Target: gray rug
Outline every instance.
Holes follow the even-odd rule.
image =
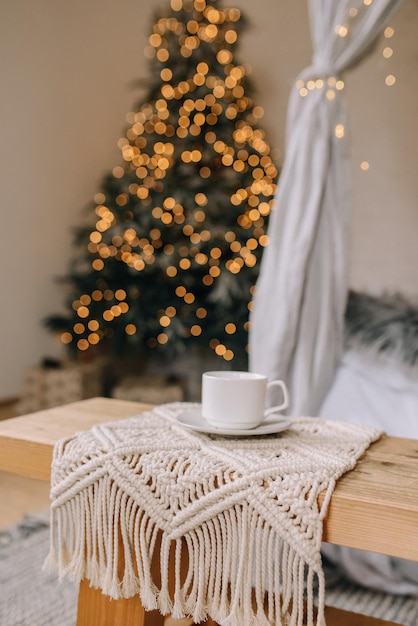
[[[49,517],[47,513],[45,515],[25,517],[20,524],[0,533],[0,626],[74,626],[76,622],[76,612],[78,587],[70,583],[59,584],[55,576],[49,575],[42,571],[42,565],[49,549]]]
[[[74,626],[76,620],[77,586],[68,583],[59,585],[56,578],[42,571],[42,564],[48,552],[49,542],[49,528],[48,513],[42,515],[25,517],[20,524],[6,531],[0,531],[0,626]],[[401,597],[364,589],[345,581],[340,581],[334,586],[328,586],[326,603],[330,605],[361,613],[408,626],[418,626],[418,597]]]
[[[354,583],[344,580],[342,580],[333,586],[329,582],[327,586],[326,601],[327,605],[382,619],[388,621],[405,626],[418,626],[418,598],[409,596],[399,596],[373,590],[365,589]]]

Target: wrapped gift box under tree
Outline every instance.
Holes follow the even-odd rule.
[[[139,375],[137,376],[128,376],[117,383],[114,387],[111,394],[113,398],[153,404],[160,404],[170,402],[183,401],[185,398],[183,387],[179,380],[171,376],[149,375]]]
[[[22,395],[17,407],[18,412],[23,414],[53,407],[92,397],[103,395],[103,384],[104,364],[100,360],[87,362],[69,361],[60,361],[46,358],[41,365],[28,368],[24,375]]]

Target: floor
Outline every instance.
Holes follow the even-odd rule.
[[[33,479],[27,478],[4,472],[0,472],[0,529],[6,528],[16,523],[27,513],[34,513],[42,511],[49,507],[49,484],[45,481],[41,481]],[[0,405],[0,420],[11,418],[17,415],[15,400],[11,400]]]

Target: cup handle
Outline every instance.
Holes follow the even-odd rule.
[[[267,383],[267,390],[275,386],[281,387],[283,395],[283,401],[281,405],[275,406],[270,408],[265,411],[264,416],[265,418],[276,412],[286,409],[289,405],[289,396],[287,388],[284,382],[280,380],[274,380],[276,381],[271,381]]]

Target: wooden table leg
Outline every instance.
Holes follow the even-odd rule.
[[[138,595],[131,598],[114,600],[102,593],[100,589],[91,588],[88,579],[86,579],[81,581],[79,588],[78,609],[76,626],[193,626],[193,621],[187,618],[175,619],[169,616],[164,618],[158,611],[145,612]],[[169,576],[169,590],[172,598],[174,594],[174,544],[170,555]],[[158,588],[162,584],[158,564],[153,560],[152,567],[152,576]],[[181,564],[181,580],[185,580],[187,575],[188,559],[184,557]],[[123,574],[124,564],[123,550],[120,550],[118,567],[120,578]],[[209,617],[204,624],[208,626],[219,626]],[[161,537],[158,536],[155,553],[159,555]],[[187,550],[186,543],[183,549]]]
[[[194,623],[193,620],[186,618],[180,619],[176,619],[169,617],[167,617],[164,623],[164,626],[199,626]],[[210,617],[204,622],[200,622],[200,626],[220,626],[215,622]]]
[[[165,622],[167,626],[190,624],[190,620],[175,620],[169,617],[165,620],[157,611],[145,613],[138,596],[128,599],[113,600],[103,594],[99,590],[91,588],[87,580],[83,580],[80,585],[77,622],[75,626],[163,626]],[[394,623],[326,606],[325,614],[329,626],[335,625],[342,626],[381,626],[399,626]],[[210,616],[204,623],[207,626],[219,626]]]
[[[102,593],[101,590],[90,587],[88,579],[80,582],[77,619],[76,626],[126,626],[133,623],[137,626],[145,626],[145,612],[138,596],[130,599],[113,600]]]
[[[88,579],[80,582],[79,593],[77,619],[76,626],[164,626],[164,617],[160,615],[158,611],[145,612],[140,600],[139,595],[128,599],[122,599],[114,600],[102,593],[101,590],[90,587]]]
[[[377,618],[371,617],[332,607],[325,607],[325,615],[327,626],[401,626],[393,621],[387,621]]]

